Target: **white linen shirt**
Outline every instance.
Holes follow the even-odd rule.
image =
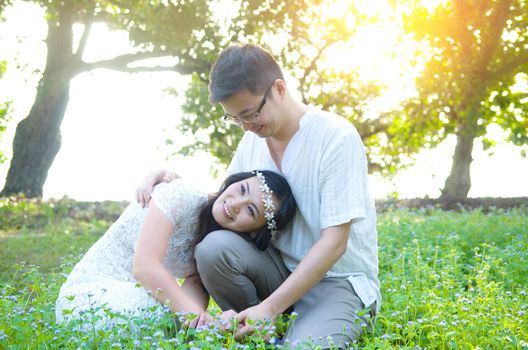
[[[369,306],[376,300],[378,309],[381,302],[378,275],[377,238],[375,206],[368,189],[367,162],[365,151],[357,130],[349,121],[335,114],[318,110],[310,106],[301,119],[299,130],[295,133],[287,146],[282,162],[282,174],[271,157],[265,139],[249,131],[244,134],[228,170],[229,174],[257,169],[274,171],[281,174],[288,180],[299,209],[292,223],[288,228],[280,232],[278,240],[273,243],[281,253],[286,265],[292,272],[310,249],[320,238],[323,229],[352,221],[346,253],[326,272],[326,277],[342,277],[348,279],[365,306]]]

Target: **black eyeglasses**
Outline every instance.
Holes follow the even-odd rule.
[[[243,124],[248,124],[257,122],[261,111],[267,101],[269,93],[273,85],[273,82],[266,91],[262,100],[255,112],[247,116],[237,116],[227,113],[224,114],[224,121],[240,126]]]

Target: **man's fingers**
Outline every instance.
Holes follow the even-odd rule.
[[[195,317],[194,319],[190,320],[189,325],[188,327],[191,328],[197,328],[199,321],[200,317]]]
[[[207,323],[207,315],[204,313],[198,317],[197,327],[202,327],[206,325]]]
[[[251,326],[247,324],[244,325],[236,330],[234,334],[235,340],[239,340],[245,336],[247,335],[251,335],[254,331],[254,328]]]
[[[234,315],[230,317],[232,317],[234,318],[240,323],[244,322],[247,317],[247,315],[245,311],[241,311],[243,312],[237,313]]]
[[[144,191],[141,196],[141,203],[142,207],[147,208],[151,197],[149,192],[145,191]]]
[[[232,318],[236,318],[237,313],[233,310],[231,309],[224,312],[220,315],[220,319],[223,321],[227,321]]]
[[[182,178],[179,175],[174,172],[170,171],[166,171],[164,177],[163,175],[162,181],[166,182],[170,182],[175,179]]]

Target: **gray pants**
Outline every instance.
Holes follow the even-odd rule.
[[[289,271],[284,264],[279,252],[271,246],[265,251],[260,251],[250,242],[240,235],[227,231],[216,231],[209,234],[196,248],[195,255],[198,270],[205,287],[222,310],[232,309],[239,312],[249,307],[256,305],[273,293],[289,275]],[[366,308],[365,307],[346,278],[323,278],[318,284],[294,304],[294,311],[299,315],[287,331],[286,340],[293,347],[317,345],[345,348],[350,343],[357,339],[363,330],[369,328],[373,320],[375,305],[370,306],[371,310],[365,313],[356,313]]]

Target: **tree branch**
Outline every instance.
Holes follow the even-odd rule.
[[[471,44],[474,39],[472,34],[468,28],[469,20],[468,16],[469,10],[469,5],[467,0],[454,0],[454,29],[460,44],[461,52],[460,56],[463,62],[465,59],[468,63],[471,58]]]
[[[356,126],[362,140],[365,140],[372,136],[382,132],[386,132],[390,124],[383,115],[380,118],[371,122],[368,121]]]
[[[528,53],[526,50],[523,54],[519,54],[521,55],[516,56],[510,60],[505,62],[498,67],[498,69],[490,73],[488,85],[495,82],[502,80],[507,76],[514,72],[520,67],[525,64],[528,64]]]
[[[112,67],[99,66],[91,69],[100,68],[106,68],[111,69],[117,71],[129,73],[150,72],[176,72],[184,75],[188,74],[192,74],[196,70],[191,67],[185,67],[177,65],[172,66],[156,66],[150,67],[146,66],[130,67],[125,66],[121,67],[112,66]]]
[[[305,93],[306,91],[304,86],[306,82],[307,76],[316,68],[316,64],[317,62],[320,58],[324,51],[332,42],[330,41],[326,41],[324,45],[319,49],[317,54],[310,63],[310,65],[304,69],[304,73],[299,82],[299,89],[301,92],[301,94],[303,102],[306,102]]]
[[[128,64],[138,61],[151,58],[176,57],[167,52],[157,51],[152,52],[142,52],[131,54],[127,54],[115,57],[111,59],[92,62],[81,62],[77,69],[77,73],[88,71],[98,68],[104,68],[126,72],[150,72],[173,71],[182,74],[190,74],[198,70],[201,66],[193,64],[184,65],[182,64],[176,64],[173,66],[159,66],[149,67],[145,66],[139,67],[129,67]]]
[[[82,59],[82,58],[87,42],[91,30],[92,22],[90,21],[84,23],[85,26],[79,44],[77,51],[75,55],[78,59]]]
[[[494,52],[499,44],[502,33],[504,29],[511,5],[513,0],[502,0],[497,5],[487,22],[489,31],[487,33],[482,30],[482,50],[476,66],[485,69],[488,65]]]

